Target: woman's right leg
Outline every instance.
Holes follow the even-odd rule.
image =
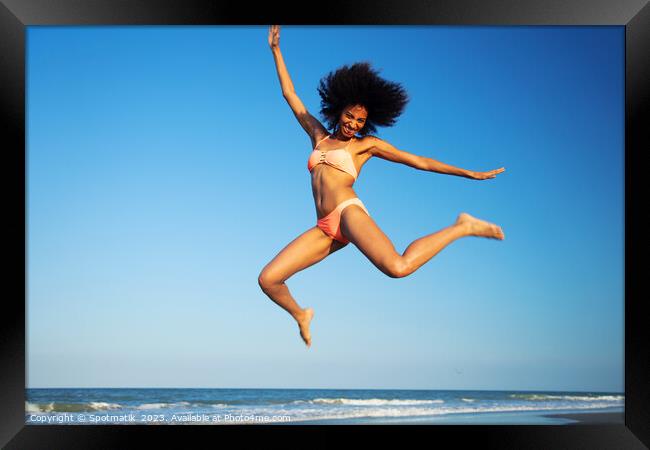
[[[258,282],[263,292],[272,300],[288,312],[298,322],[301,336],[309,348],[311,344],[311,337],[309,331],[309,323],[313,315],[313,309],[309,308],[303,309],[298,305],[286,286],[285,281],[294,274],[324,259],[324,258],[347,245],[333,239],[327,235],[319,227],[313,227],[300,235],[279,252],[262,270],[258,278]]]

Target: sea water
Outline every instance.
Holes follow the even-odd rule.
[[[573,422],[567,419],[549,418],[544,414],[580,412],[614,412],[623,414],[624,395],[620,393],[592,392],[477,391],[465,390],[343,390],[321,389],[233,389],[211,388],[72,388],[44,389],[26,389],[25,418],[26,424],[39,425],[123,425],[138,424],[165,425],[320,424],[561,424]]]

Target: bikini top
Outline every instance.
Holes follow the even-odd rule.
[[[353,138],[349,140],[347,145],[343,148],[323,151],[317,150],[319,145],[326,139],[330,137],[329,135],[320,140],[309,157],[307,166],[310,173],[314,167],[319,164],[322,163],[332,166],[351,175],[356,180],[358,174],[353,162],[351,154],[346,150]]]

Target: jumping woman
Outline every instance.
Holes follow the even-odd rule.
[[[499,226],[477,219],[466,213],[461,213],[453,224],[441,230],[413,241],[402,254],[398,253],[389,239],[376,224],[352,188],[362,166],[373,156],[422,170],[480,180],[495,178],[504,168],[481,173],[459,168],[425,157],[406,152],[373,135],[377,126],[392,126],[408,101],[408,95],[400,84],[385,80],[365,62],[342,67],[320,80],[318,91],[321,98],[321,114],[326,120],[327,128],[309,113],[296,93],[283,59],[279,45],[280,26],[270,26],[268,40],[274,59],[283,95],[301,126],[310,137],[313,149],[307,161],[317,215],[316,225],[298,236],[276,255],[262,270],[258,278],[261,289],[268,297],[288,312],[297,322],[301,336],[307,346],[311,347],[310,323],[315,314],[312,308],[301,308],[292,297],[285,282],[294,274],[318,262],[352,242],[380,271],[392,278],[401,278],[411,274],[456,239],[467,236],[476,236],[504,240],[504,234]]]

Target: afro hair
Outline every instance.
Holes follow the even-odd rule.
[[[363,105],[369,113],[364,127],[358,133],[363,136],[377,132],[377,126],[386,127],[393,126],[396,120],[402,113],[409,99],[408,95],[401,84],[383,79],[371,66],[369,62],[358,62],[350,66],[345,65],[323,77],[319,83],[318,92],[321,98],[321,108],[320,112],[330,130],[335,130],[342,112],[347,105]]]

